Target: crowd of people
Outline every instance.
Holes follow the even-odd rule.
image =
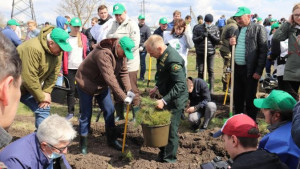
[[[118,3],[113,6],[114,19],[108,12],[108,6],[100,5],[97,10],[99,18],[95,17],[91,19],[91,28],[85,30],[79,17],[57,16],[55,26],[48,25],[39,30],[35,21],[27,21],[27,34],[25,38],[20,37],[17,29],[20,24],[14,19],[9,20],[0,35],[0,148],[5,147],[0,152],[0,163],[10,168],[71,168],[65,157],[69,145],[76,136],[76,132],[69,120],[74,117],[75,107],[75,93],[78,92],[80,112],[79,121],[80,153],[88,154],[88,136],[91,129],[92,103],[95,98],[104,116],[107,145],[119,151],[123,149],[117,138],[119,134],[116,128],[115,122],[124,119],[124,109],[126,105],[130,106],[133,116],[132,121],[135,121],[135,115],[140,110],[141,102],[140,92],[137,84],[138,80],[145,81],[147,55],[157,59],[155,85],[148,94],[153,97],[158,91],[162,97],[156,101],[156,109],[169,109],[172,114],[168,142],[167,146],[161,147],[156,160],[160,162],[174,163],[177,159],[177,150],[179,145],[178,130],[181,119],[187,115],[193,131],[198,132],[206,130],[218,107],[211,98],[214,93],[214,61],[217,45],[220,45],[220,53],[224,60],[222,82],[224,91],[228,88],[228,84],[232,79],[236,85],[232,87],[235,115],[227,120],[220,131],[216,132],[212,137],[222,137],[226,151],[233,160],[232,169],[246,168],[299,169],[300,145],[300,125],[299,97],[298,93],[300,82],[298,37],[300,33],[300,3],[294,6],[289,19],[276,20],[270,15],[264,21],[256,14],[252,15],[248,7],[239,7],[236,13],[227,20],[223,14],[215,23],[212,13],[197,17],[199,23],[191,29],[191,17],[187,16],[183,19],[179,10],[175,10],[170,23],[165,16],[159,19],[159,26],[152,35],[149,27],[145,23],[146,17],[142,14],[138,16],[138,23],[129,17],[124,4]],[[31,109],[35,116],[35,132],[19,139],[8,145],[12,139],[7,130],[13,121],[20,101]],[[62,78],[67,78],[69,90],[67,96],[68,115],[64,118],[56,115],[50,115],[51,93],[55,85],[62,85]],[[267,76],[278,79],[278,90],[273,90],[266,98],[256,99],[257,86],[265,68]],[[188,77],[188,51],[195,46],[198,77]],[[257,116],[259,109],[263,113],[270,132],[259,141],[260,134],[257,123]],[[234,75],[230,80],[231,58],[234,52]],[[208,80],[205,79],[205,63],[207,66]],[[270,67],[273,63],[275,71],[272,75]]]

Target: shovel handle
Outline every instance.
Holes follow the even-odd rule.
[[[128,120],[128,116],[129,108],[130,104],[127,104],[126,113],[125,124],[123,137],[122,152],[123,154],[124,152],[125,144],[126,140],[127,126]]]

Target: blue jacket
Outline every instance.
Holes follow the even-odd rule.
[[[272,153],[276,153],[279,157],[281,161],[288,165],[289,169],[295,169],[297,168],[298,160],[300,156],[300,150],[296,145],[292,138],[291,133],[291,122],[287,122],[279,127],[273,131],[265,135],[262,139],[259,144],[259,148],[262,148]]]
[[[294,141],[299,148],[300,146],[300,102],[298,102],[295,106],[293,110],[293,114],[292,129],[292,136]]]
[[[6,26],[2,31],[3,34],[10,40],[11,40],[16,47],[22,43],[22,42],[15,32],[12,30],[10,26]]]
[[[48,168],[51,162],[43,153],[41,149],[40,150],[40,145],[35,133],[33,133],[28,135],[17,140],[6,147],[0,152],[0,161],[4,163],[9,169],[43,169]],[[67,169],[71,169],[71,168],[66,159],[64,155],[63,155],[61,160],[64,164]]]

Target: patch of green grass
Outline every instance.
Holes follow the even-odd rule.
[[[130,150],[128,150],[123,153],[122,154],[122,159],[125,161],[130,162],[134,160],[134,156]]]

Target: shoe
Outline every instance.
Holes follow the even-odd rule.
[[[114,140],[113,142],[108,143],[108,147],[109,146],[113,148],[114,148],[119,151],[122,151],[122,146],[119,142],[118,140]]]
[[[74,116],[74,114],[72,113],[68,113],[66,117],[64,117],[68,120],[71,120]]]
[[[105,131],[106,129],[106,133],[107,141],[108,146],[112,147],[119,151],[122,151],[122,146],[117,139],[117,131],[115,127],[106,127]]]
[[[87,154],[87,136],[80,136],[80,145],[81,153],[85,155]]]

